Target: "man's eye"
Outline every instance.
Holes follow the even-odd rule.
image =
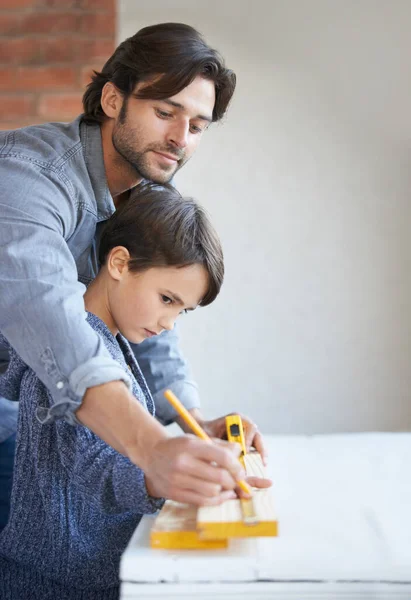
[[[170,304],[172,303],[172,299],[169,297],[165,295],[161,295],[162,301],[166,304]]]
[[[171,117],[172,116],[171,113],[165,111],[159,110],[161,109],[156,109],[156,112],[157,116],[163,119],[166,119]]]
[[[204,130],[200,127],[193,125],[191,125],[190,128],[191,132],[197,134],[204,132],[202,131]]]

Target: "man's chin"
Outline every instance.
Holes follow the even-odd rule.
[[[178,165],[175,167],[170,167],[170,169],[164,169],[157,167],[149,167],[142,169],[138,170],[139,175],[146,179],[158,184],[165,184],[169,182],[173,177],[180,167]]]

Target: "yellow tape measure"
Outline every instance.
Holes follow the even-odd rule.
[[[231,442],[238,442],[241,446],[242,452],[240,457],[240,461],[244,464],[244,460],[243,458],[246,453],[246,447],[245,442],[244,431],[241,416],[236,414],[234,415],[229,415],[225,417],[226,423],[227,439]]]
[[[246,449],[243,424],[240,415],[235,414],[226,416],[226,428],[228,441],[232,442],[236,442],[240,444],[242,451],[239,459],[245,470],[246,468],[244,457],[247,453]],[[246,499],[241,498],[240,500],[243,520],[244,524],[250,526],[256,525],[259,521],[255,511],[254,504],[252,498]]]

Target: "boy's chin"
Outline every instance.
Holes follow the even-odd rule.
[[[125,330],[119,330],[119,332],[129,343],[138,344],[142,343],[146,338],[143,334],[142,332],[131,331]]]
[[[133,336],[128,336],[130,337],[124,336],[130,343],[136,344],[139,344],[146,340],[147,338],[141,335],[135,335]]]
[[[139,344],[143,342],[151,337],[156,337],[154,336],[150,336],[145,333],[144,329],[141,331],[125,332],[123,333],[122,331],[122,335],[131,343],[135,344]]]

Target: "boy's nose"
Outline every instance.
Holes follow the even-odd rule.
[[[172,330],[174,327],[175,319],[169,316],[165,317],[164,317],[159,320],[159,325],[162,330]]]

